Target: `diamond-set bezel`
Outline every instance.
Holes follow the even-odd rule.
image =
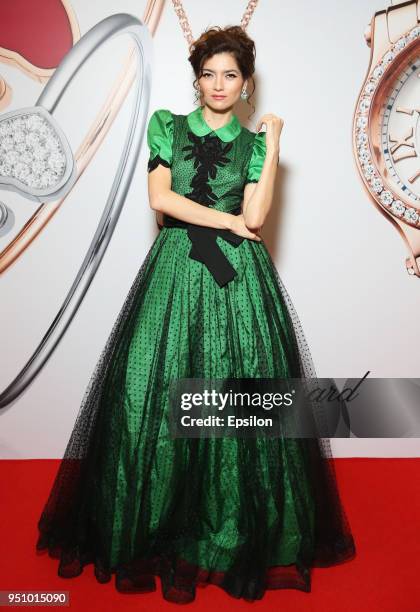
[[[43,106],[36,106],[23,108],[0,115],[0,187],[4,189],[13,190],[31,199],[41,202],[60,198],[71,189],[76,177],[74,156],[64,133],[52,115]]]
[[[386,185],[370,150],[368,133],[369,121],[369,113],[374,96],[395,60],[401,53],[420,39],[420,26],[415,26],[403,35],[387,50],[376,64],[365,82],[357,102],[354,124],[354,141],[358,164],[365,183],[369,189],[372,195],[387,212],[413,226],[420,227],[420,215],[417,209],[406,204]]]

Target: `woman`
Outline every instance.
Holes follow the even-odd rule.
[[[307,377],[315,374],[299,320],[259,233],[270,209],[278,160],[282,120],[273,114],[263,115],[256,128],[266,125],[266,132],[253,133],[241,125],[232,108],[245,94],[254,71],[255,44],[240,27],[208,29],[195,43],[190,57],[202,105],[185,116],[161,108],[153,113],[148,126],[150,207],[163,215],[163,225],[136,277],[93,374],[51,492],[39,521],[38,550],[48,549],[50,555],[60,559],[58,574],[66,578],[80,574],[85,564],[93,562],[97,579],[104,583],[115,573],[116,589],[125,592],[148,592],[156,589],[155,576],[160,576],[164,599],[184,604],[195,599],[196,585],[216,584],[234,597],[252,600],[261,598],[267,589],[282,588],[311,589],[310,567],[328,565],[354,557],[354,542],[338,493],[333,467],[318,439],[173,437],[169,433],[169,381],[181,378],[272,378]]]

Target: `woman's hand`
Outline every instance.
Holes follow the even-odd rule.
[[[258,122],[256,126],[256,131],[259,132],[263,124],[265,124],[267,129],[266,132],[266,145],[267,151],[274,152],[279,152],[279,142],[280,136],[284,123],[283,119],[271,113],[269,113],[262,116]]]
[[[246,225],[244,220],[244,216],[242,213],[238,215],[232,215],[233,218],[230,230],[235,234],[250,239],[260,242],[262,239],[257,232],[255,233],[249,230]]]

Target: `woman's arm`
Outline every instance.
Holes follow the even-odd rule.
[[[148,173],[148,179],[149,203],[153,210],[162,212],[180,220],[198,225],[221,229],[226,229],[250,239],[260,240],[259,236],[246,228],[242,215],[237,216],[226,212],[213,209],[184,197],[171,190],[171,169],[162,165],[158,165],[155,169]]]
[[[251,230],[257,232],[263,226],[272,204],[275,180],[278,164],[278,151],[269,152],[268,149],[258,183],[248,183],[244,188],[243,213],[246,226]]]
[[[283,119],[272,114],[266,114],[259,121],[256,128],[258,132],[263,123],[267,125],[266,139],[266,152],[263,165],[258,183],[248,183],[244,188],[243,213],[246,226],[254,232],[258,232],[263,225],[270,210],[273,198],[275,180],[278,166],[279,152],[279,141],[280,135],[283,125]]]

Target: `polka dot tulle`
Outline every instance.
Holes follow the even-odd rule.
[[[191,246],[186,229],[162,227],[145,257],[100,355],[81,404],[77,419],[38,523],[39,533],[36,548],[58,560],[58,575],[67,578],[78,576],[87,564],[92,564],[98,583],[114,579],[117,590],[128,594],[154,591],[159,576],[163,598],[179,604],[194,601],[197,587],[215,583],[231,596],[251,601],[262,598],[267,589],[290,588],[311,591],[311,567],[332,565],[354,557],[355,545],[340,497],[328,438],[173,438],[169,431],[169,381],[179,378],[253,378],[316,377],[316,373],[299,319],[264,242],[245,240],[236,248],[219,237],[216,241],[237,272],[234,280],[220,288],[204,264],[189,257]],[[230,162],[207,176],[221,210],[235,210],[245,184],[254,135],[243,128],[228,152]],[[171,169],[178,192],[189,193],[195,172],[194,158],[186,160],[182,147],[190,141],[185,116],[173,116]],[[150,172],[160,164],[149,164]]]

